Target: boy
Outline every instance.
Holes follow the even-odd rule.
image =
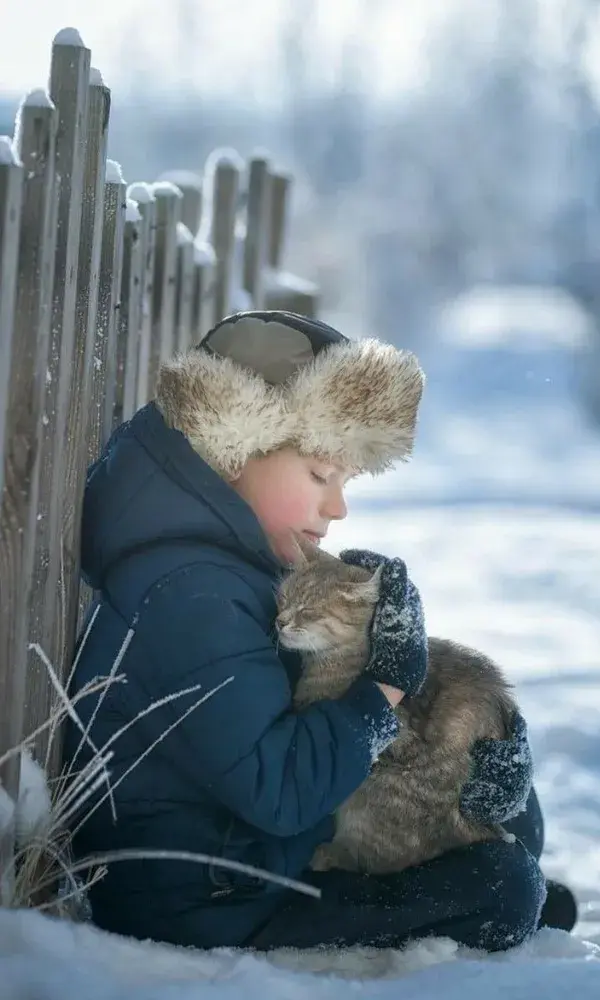
[[[294,653],[277,649],[273,630],[276,584],[294,556],[296,535],[322,539],[331,521],[346,516],[343,492],[348,477],[363,471],[379,472],[410,453],[423,379],[415,357],[374,341],[353,343],[325,324],[282,312],[249,312],[224,319],[195,350],[161,367],[155,399],[118,430],[87,478],[82,529],[82,572],[99,597],[93,622],[79,650],[73,693],[116,663],[127,683],[114,683],[100,704],[92,695],[79,702],[80,714],[98,748],[155,702],[181,691],[189,692],[141,716],[113,743],[112,784],[139,760],[115,791],[116,823],[106,800],[82,826],[73,844],[77,855],[123,849],[203,852],[312,882],[323,891],[320,901],[225,868],[168,860],[139,860],[114,864],[90,893],[95,923],[117,933],[199,947],[306,947],[331,944],[400,945],[411,937],[437,933],[494,952],[522,942],[536,929],[547,888],[534,856],[541,852],[541,823],[534,796],[520,818],[519,842],[475,845],[394,876],[374,877],[342,872],[311,873],[308,867],[316,846],[333,836],[333,812],[366,778],[376,756],[398,733],[393,706],[420,687],[426,670],[426,638],[419,597],[400,560],[387,560],[371,635],[371,657],[367,670],[344,696],[293,713],[290,700],[300,661]],[[523,809],[530,787],[531,761],[522,720],[516,720],[514,739],[479,745],[474,752],[474,778],[463,790],[464,810],[501,821]],[[65,759],[77,769],[89,758],[76,726],[68,724]],[[400,635],[394,624],[401,613],[410,626]],[[200,695],[214,693],[192,712]]]

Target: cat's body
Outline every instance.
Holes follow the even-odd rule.
[[[487,826],[465,818],[459,810],[460,791],[470,775],[472,745],[480,738],[506,738],[510,718],[517,706],[498,667],[484,655],[450,641],[430,637],[427,677],[418,695],[404,699],[395,711],[402,725],[398,739],[381,754],[366,782],[337,810],[335,840],[319,848],[311,864],[318,869],[333,867],[376,873],[398,871],[434,857],[453,848],[503,836],[500,826]],[[302,651],[303,671],[294,697],[297,708],[324,698],[340,696],[365,668],[369,653],[369,627],[378,593],[378,580],[371,572],[320,553],[293,571],[280,591],[278,625],[282,644]]]

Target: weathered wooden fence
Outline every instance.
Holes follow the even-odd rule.
[[[0,139],[0,757],[49,717],[53,688],[38,650],[42,650],[61,679],[72,659],[78,621],[86,598],[79,586],[79,531],[85,472],[116,425],[151,399],[158,363],[199,340],[220,317],[244,307],[285,308],[312,315],[318,306],[315,286],[281,270],[291,178],[273,170],[266,156],[256,155],[246,164],[233,150],[214,151],[200,175],[179,173],[127,187],[118,164],[106,160],[111,96],[98,71],[90,67],[90,52],[72,28],[58,33],[52,47],[49,89],[29,93],[19,109],[13,136]],[[15,759],[0,769],[3,785],[13,794],[19,777]]]

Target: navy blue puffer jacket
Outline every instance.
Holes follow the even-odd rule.
[[[333,836],[332,812],[365,780],[376,752],[396,734],[396,718],[373,681],[361,677],[345,696],[294,713],[290,703],[299,665],[296,655],[277,651],[273,639],[276,588],[282,571],[251,508],[194,452],[183,434],[168,428],[152,402],[116,431],[101,459],[91,468],[86,485],[82,531],[82,570],[97,596],[94,623],[82,648],[73,684],[73,694],[97,676],[106,676],[118,656],[120,681],[111,685],[94,718],[90,737],[99,748],[153,703],[178,691],[195,690],[146,713],[114,740],[111,768],[116,821],[108,798],[93,811],[75,838],[76,855],[127,848],[205,852],[299,878],[318,844]],[[202,947],[243,945],[276,910],[289,890],[220,868],[173,860],[138,860],[114,862],[90,895],[95,922],[106,929],[133,936]],[[64,759],[78,768],[91,756],[74,724],[68,723]],[[81,721],[87,724],[96,708],[97,694],[79,701]],[[183,717],[199,698],[215,689],[216,693]]]

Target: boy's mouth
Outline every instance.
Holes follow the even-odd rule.
[[[316,545],[320,545],[321,541],[324,536],[310,531],[303,531],[303,535]]]

